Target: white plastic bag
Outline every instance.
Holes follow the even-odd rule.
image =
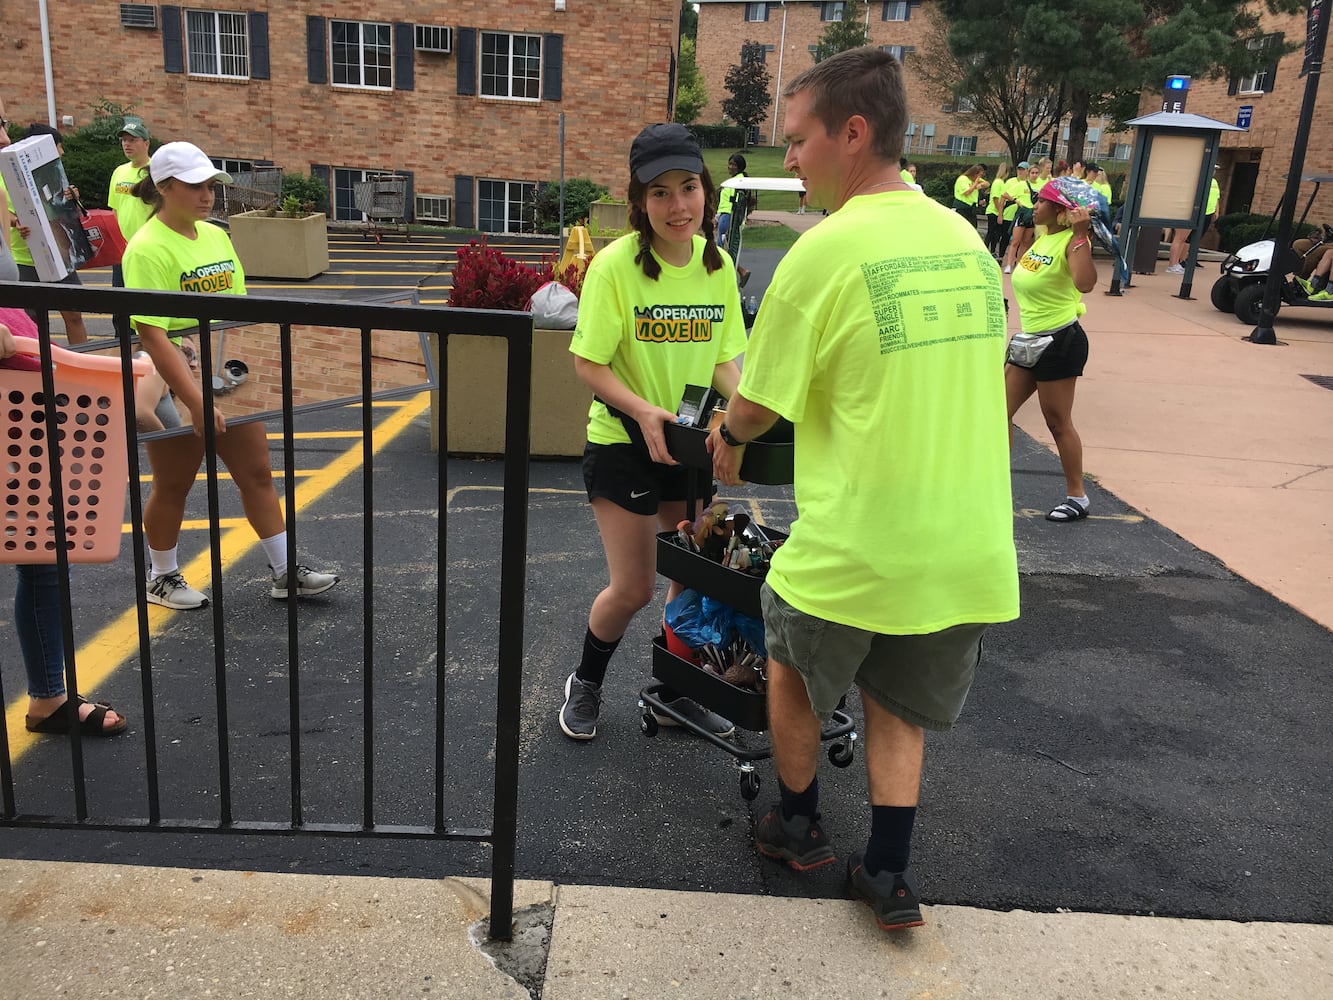
[[[543,284],[534,292],[527,304],[527,310],[532,313],[535,326],[539,328],[556,329],[572,329],[576,327],[578,310],[578,300],[572,291],[561,283],[552,281]]]

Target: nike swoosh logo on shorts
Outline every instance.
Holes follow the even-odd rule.
[[[631,491],[630,496],[631,499],[637,499],[647,495],[651,491],[647,490],[637,492]]]

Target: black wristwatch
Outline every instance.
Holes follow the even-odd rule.
[[[735,447],[743,446],[749,442],[737,439],[732,434],[724,421],[719,425],[718,430],[720,435],[724,442],[730,446]]]

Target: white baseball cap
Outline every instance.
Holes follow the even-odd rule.
[[[177,179],[187,184],[196,184],[211,180],[215,180],[227,184],[233,183],[230,175],[218,169],[200,148],[189,142],[176,141],[164,144],[152,155],[149,165],[152,180],[157,183],[169,178]]]

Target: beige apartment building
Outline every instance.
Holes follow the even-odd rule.
[[[671,119],[679,41],[679,0],[461,0],[446,4],[416,0],[366,0],[356,5],[320,0],[245,0],[233,6],[214,2],[180,5],[47,0],[45,32],[35,0],[7,0],[0,29],[5,49],[3,96],[8,117],[19,122],[54,120],[59,128],[85,125],[100,98],[134,107],[157,139],[194,141],[230,172],[270,163],[328,181],[334,218],[359,221],[354,185],[371,173],[394,171],[408,177],[408,206],[414,217],[501,233],[530,229],[523,207],[538,184],[557,180],[560,166],[559,119],[564,114],[566,176],[589,176],[624,195],[628,144],[645,123]]]

